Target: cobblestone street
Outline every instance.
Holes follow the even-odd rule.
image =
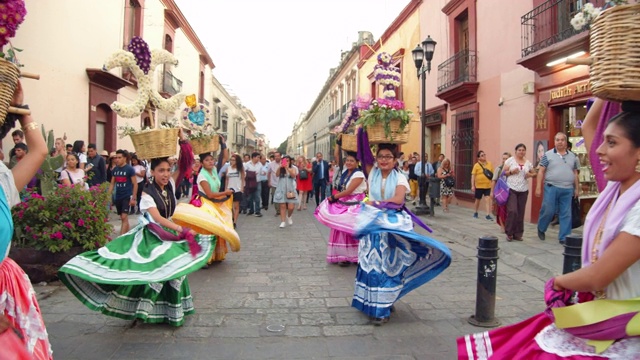
[[[453,263],[444,273],[400,300],[390,322],[382,326],[371,325],[367,317],[350,306],[356,266],[345,268],[325,263],[327,228],[317,223],[311,210],[294,213],[294,226],[279,230],[271,208],[262,219],[241,215],[238,226],[243,248],[239,253],[229,253],[225,261],[190,275],[189,279],[197,313],[188,317],[184,326],[177,328],[161,325],[139,325],[131,327],[132,323],[89,311],[60,283],[36,287],[56,359],[452,359],[456,355],[455,338],[481,329],[467,324],[467,318],[475,312],[477,234],[498,232],[495,223],[472,219],[469,210],[453,205],[451,213],[426,220],[435,230],[433,236],[447,244],[452,249]],[[538,242],[531,224],[527,224],[525,241],[521,243],[500,242],[501,249],[498,276],[496,315],[504,324],[516,322],[541,311],[543,282],[552,273],[561,271],[562,249],[556,242]]]

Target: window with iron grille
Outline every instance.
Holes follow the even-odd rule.
[[[457,191],[471,193],[471,171],[474,164],[474,148],[476,144],[476,134],[474,126],[477,116],[477,111],[466,111],[459,114],[454,115],[456,125],[456,129],[452,134],[452,139],[453,157],[452,161],[455,175],[455,185],[454,189]]]

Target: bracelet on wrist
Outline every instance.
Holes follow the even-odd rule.
[[[27,124],[23,126],[22,125],[22,130],[25,134],[32,130],[38,129],[40,127],[38,123],[36,122],[31,122]]]

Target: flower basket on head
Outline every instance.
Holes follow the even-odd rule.
[[[190,143],[192,147],[194,155],[197,155],[207,153],[215,152],[219,150],[219,136],[215,135],[210,137],[204,137],[194,138],[190,139]]]
[[[402,121],[399,119],[393,119],[388,122],[388,129],[385,129],[385,124],[379,122],[367,128],[367,132],[370,144],[390,143],[399,144],[404,144],[408,143],[409,127],[407,126],[402,127]]]
[[[176,144],[179,133],[179,128],[159,128],[157,129],[145,130],[138,132],[129,134],[132,140],[136,153],[140,159],[149,159],[176,156]]]
[[[0,58],[0,124],[4,123],[14,93],[16,88],[20,72],[17,66],[10,62]]]
[[[353,152],[357,152],[357,136],[354,134],[340,134],[340,136],[342,143],[341,148],[346,151]]]
[[[590,43],[590,55],[591,59],[590,76],[591,91],[596,96],[605,99],[617,101],[633,100],[640,101],[640,46],[640,4],[615,6],[601,12],[591,24]]]

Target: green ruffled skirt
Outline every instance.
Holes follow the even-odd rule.
[[[164,241],[146,227],[146,224],[140,224],[129,232],[115,239],[102,248],[80,254],[62,266],[59,272],[60,279],[78,299],[90,309],[107,315],[130,320],[138,319],[148,323],[167,323],[174,326],[182,326],[185,316],[194,313],[193,301],[186,275],[203,267],[211,256],[217,239],[211,235],[197,235],[196,240],[202,249],[193,257],[186,241]]]

